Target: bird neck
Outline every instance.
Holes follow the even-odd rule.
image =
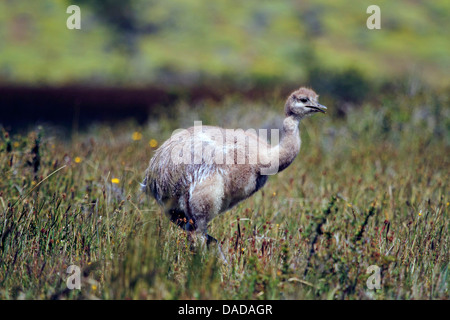
[[[299,130],[299,126],[300,118],[292,115],[285,117],[283,122],[282,135],[281,140],[279,144],[279,171],[283,170],[291,164],[299,152],[300,150],[301,142]]]

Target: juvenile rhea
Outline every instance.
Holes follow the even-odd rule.
[[[326,107],[318,103],[318,96],[313,90],[303,87],[290,94],[285,104],[285,115],[279,144],[272,146],[249,130],[226,130],[222,128],[209,126],[192,127],[174,134],[157,149],[147,168],[142,186],[144,191],[153,195],[171,221],[188,231],[196,231],[206,238],[208,243],[217,240],[207,234],[207,225],[217,215],[228,210],[241,201],[249,197],[264,186],[271,171],[268,166],[276,164],[275,172],[282,171],[291,164],[299,152],[301,143],[299,129],[299,121],[306,116],[319,112],[325,113]]]

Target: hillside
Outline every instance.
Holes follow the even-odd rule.
[[[264,83],[296,83],[308,80],[311,68],[319,67],[328,72],[340,72],[349,68],[358,69],[367,79],[376,81],[397,78],[419,78],[430,84],[442,87],[449,86],[450,42],[446,33],[450,28],[450,3],[446,1],[378,1],[381,11],[381,30],[370,30],[366,28],[367,8],[372,1],[360,1],[355,4],[341,0],[330,2],[324,0],[304,2],[294,1],[277,2],[269,1],[221,1],[207,2],[198,0],[154,1],[133,0],[123,1],[63,1],[45,0],[32,2],[20,0],[0,2],[0,32],[0,83],[21,83],[36,85],[64,85],[76,83],[87,83],[95,85],[115,85],[138,86],[153,84],[174,85],[190,85],[215,79],[224,82],[231,82],[241,86]],[[81,30],[66,29],[67,8],[70,4],[79,4],[82,14]]]

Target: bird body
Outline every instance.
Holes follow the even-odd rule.
[[[203,126],[198,130],[194,127],[175,134],[156,151],[147,170],[144,183],[159,204],[165,206],[169,215],[172,220],[186,217],[198,223],[207,223],[217,215],[229,209],[241,201],[252,195],[264,185],[268,176],[260,174],[259,163],[251,163],[250,145],[261,146],[268,148],[268,143],[251,132],[245,132],[241,130],[231,132],[221,128],[208,126]],[[176,161],[174,154],[178,154],[184,151],[188,151],[189,158],[184,162]],[[200,159],[196,162],[194,150],[202,150]],[[238,161],[240,155],[243,161]]]
[[[300,119],[307,115],[319,111],[324,113],[326,108],[317,103],[317,94],[309,89],[301,88],[291,94],[286,102],[281,141],[276,145],[257,135],[255,130],[237,130],[208,126],[195,126],[175,133],[157,149],[149,164],[142,186],[144,191],[152,195],[162,207],[171,220],[186,230],[199,232],[206,236],[208,240],[216,240],[207,234],[207,224],[219,214],[228,210],[241,201],[249,197],[263,187],[269,175],[285,169],[296,157],[300,149],[301,141],[298,127]]]

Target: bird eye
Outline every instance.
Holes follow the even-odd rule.
[[[300,101],[303,103],[305,103],[309,100],[306,98],[300,98]]]

